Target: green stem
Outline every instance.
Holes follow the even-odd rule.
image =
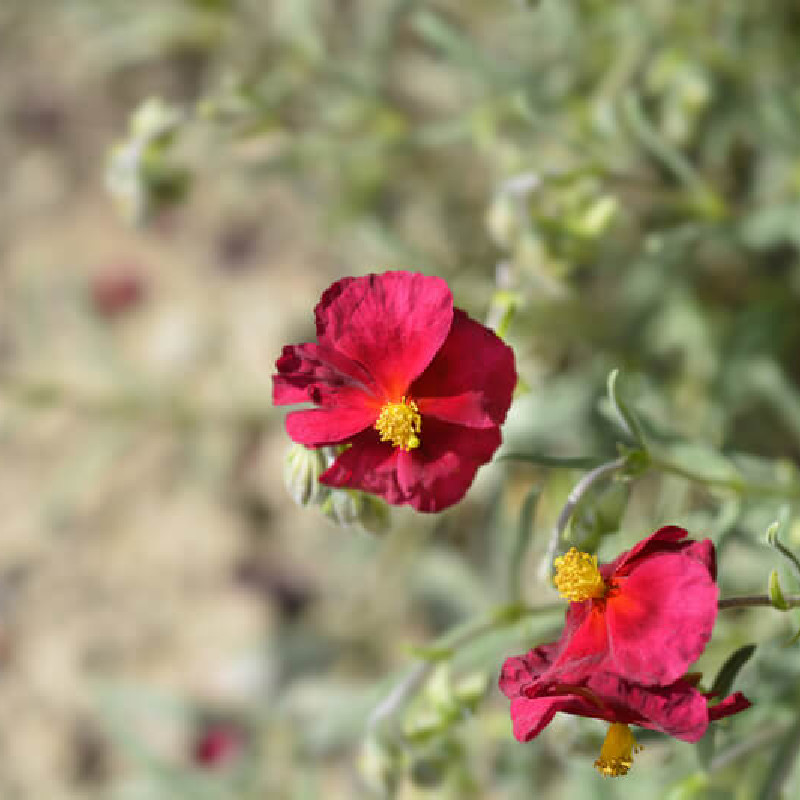
[[[770,598],[766,595],[751,595],[749,596],[744,596],[721,599],[718,603],[719,610],[723,610],[735,608],[754,607],[775,607]],[[784,597],[786,603],[789,608],[795,608],[800,607],[800,595],[790,595]]]
[[[622,456],[597,467],[584,475],[571,491],[556,521],[549,541],[547,550],[542,562],[542,577],[548,573],[558,550],[558,546],[562,536],[577,505],[589,489],[598,481],[615,473],[625,467],[628,461],[627,456]]]
[[[650,453],[649,465],[662,472],[673,474],[709,487],[725,489],[740,495],[783,498],[788,499],[800,499],[800,485],[795,484],[789,485],[773,483],[765,483],[748,481],[738,476],[728,478],[711,476],[696,472],[684,465],[674,463]]]
[[[430,657],[419,660],[406,675],[373,710],[368,720],[368,730],[374,731],[387,721],[396,716],[424,686],[439,662],[454,655],[456,651],[491,633],[510,626],[526,618],[557,612],[564,610],[564,603],[559,602],[545,605],[534,606],[514,605],[499,608],[487,618],[474,623],[469,623],[462,628],[446,634],[429,647]]]

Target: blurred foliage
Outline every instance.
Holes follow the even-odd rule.
[[[593,722],[559,718],[535,743],[523,746],[512,741],[506,705],[490,690],[502,658],[555,635],[559,614],[525,615],[518,603],[544,605],[553,595],[540,565],[566,496],[584,471],[620,457],[625,463],[586,490],[564,537],[607,558],[665,522],[680,524],[718,544],[722,595],[769,592],[776,607],[797,588],[800,435],[800,111],[800,8],[791,0],[642,0],[271,0],[49,0],[39,4],[7,3],[0,12],[0,30],[21,50],[44,23],[84,45],[70,53],[69,71],[78,85],[107,80],[127,113],[105,165],[108,185],[129,221],[157,223],[167,203],[214,194],[220,180],[237,182],[245,194],[279,181],[312,207],[307,236],[324,237],[341,273],[400,265],[447,276],[459,304],[485,319],[515,347],[521,381],[505,434],[507,461],[486,470],[465,503],[433,522],[397,513],[390,535],[375,541],[352,529],[322,531],[334,543],[313,554],[332,575],[319,610],[307,613],[300,589],[259,573],[249,578],[283,610],[264,648],[274,681],[234,714],[252,740],[234,771],[207,777],[191,765],[174,766],[136,735],[118,688],[101,702],[106,728],[139,771],[114,797],[351,797],[357,793],[411,798],[546,797],[791,798],[800,794],[800,682],[795,613],[766,608],[723,612],[700,669],[744,691],[755,704],[749,712],[719,725],[697,748],[655,736],[624,781],[604,782],[590,767],[601,736]],[[208,487],[253,522],[262,507],[236,482],[238,457],[281,421],[264,398],[207,406],[178,375],[140,385],[112,358],[110,391],[99,396],[53,380],[23,380],[3,362],[4,399],[32,415],[63,405],[89,417],[107,438],[100,452],[82,462],[90,483],[123,453],[141,425],[164,420],[186,447],[187,474],[213,450]],[[290,492],[342,523],[384,530],[384,511],[352,495],[318,497],[292,455],[286,469]],[[191,727],[191,712],[136,690],[134,707]],[[19,301],[4,321],[35,351],[30,303]],[[398,687],[408,689],[377,731],[368,722]],[[785,553],[763,545],[763,532],[777,518]],[[230,433],[228,446],[211,439],[219,427]],[[401,643],[427,642],[410,655]],[[89,341],[104,340],[91,321]],[[79,480],[70,464],[63,483]]]

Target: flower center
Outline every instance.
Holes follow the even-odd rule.
[[[581,552],[573,547],[565,555],[555,559],[554,563],[556,570],[554,582],[561,596],[573,602],[579,602],[591,598],[599,598],[604,596],[607,588],[598,569],[596,556]]]
[[[633,755],[643,749],[638,746],[628,726],[621,723],[612,723],[601,748],[600,757],[593,763],[598,771],[605,776],[617,777],[627,774],[633,762]]]
[[[421,418],[418,407],[414,401],[403,396],[400,403],[389,402],[384,405],[374,426],[379,433],[381,441],[388,441],[394,446],[406,451],[419,447],[420,441],[418,435],[421,431]]]

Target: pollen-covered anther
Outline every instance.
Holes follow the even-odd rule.
[[[421,418],[418,407],[414,401],[403,396],[400,403],[389,402],[384,405],[374,426],[380,435],[380,440],[389,442],[394,446],[406,451],[419,447],[420,441],[418,434],[421,434]]]
[[[596,556],[581,552],[572,547],[565,555],[555,559],[554,563],[556,571],[554,583],[562,597],[574,602],[579,602],[592,598],[599,598],[605,595],[607,588],[598,568]]]
[[[601,748],[600,757],[593,763],[597,770],[606,777],[617,777],[627,774],[633,762],[633,755],[641,751],[641,747],[637,745],[628,725],[621,723],[612,723]]]

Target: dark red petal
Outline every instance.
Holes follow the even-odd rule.
[[[381,496],[390,504],[400,504],[407,501],[398,483],[397,474],[397,450],[387,443],[380,442],[377,432],[373,430],[367,430],[354,438],[351,446],[340,455],[329,469],[320,476],[320,482],[327,486],[360,490]]]
[[[714,705],[709,705],[708,710],[709,719],[713,721],[738,713],[745,710],[751,706],[750,702],[741,692],[737,692]]]
[[[286,430],[291,439],[296,442],[312,448],[341,443],[349,440],[354,436],[367,428],[371,428],[379,413],[369,406],[361,405],[348,406],[297,411],[288,414],[286,418]]]
[[[329,348],[308,343],[284,347],[276,364],[277,374],[273,376],[273,404],[278,405],[309,402],[326,406],[359,404],[373,406],[376,410],[376,419],[380,408],[380,401],[376,396],[377,388],[368,373],[358,364]]]
[[[718,590],[705,565],[684,553],[668,553],[638,561],[628,577],[620,579],[618,592],[607,599],[605,615],[608,633],[608,669],[639,683],[664,685],[673,682],[685,673],[689,665],[698,658],[711,636],[717,612]]]
[[[522,689],[539,679],[549,668],[553,659],[559,643],[550,643],[533,649],[526,654],[509,658],[504,662],[499,680],[499,689],[510,699],[520,695]]]
[[[513,351],[489,329],[471,318],[463,310],[455,309],[451,328],[443,345],[422,375],[415,381],[410,390],[422,413],[446,421],[477,428],[484,428],[500,425],[504,420],[510,404],[517,378]]]
[[[345,277],[331,284],[323,293],[314,311],[317,336],[320,341],[325,337],[325,333],[329,308],[349,285],[358,279],[351,277]]]
[[[452,295],[444,279],[414,273],[396,271],[338,282],[327,290],[316,310],[319,343],[335,348],[338,352],[359,363],[371,374],[387,399],[398,401],[408,390],[410,385],[430,363],[446,338],[453,319]]]
[[[605,672],[597,672],[587,680],[587,687],[612,706],[619,721],[661,731],[679,739],[692,742],[699,740],[706,730],[708,723],[707,703],[702,694],[685,681],[679,680],[665,686],[653,686],[641,685],[625,680],[618,675]]]
[[[431,418],[423,418],[420,436],[421,446],[409,452],[398,451],[397,466],[399,484],[408,504],[421,512],[437,512],[459,501],[469,488],[479,467],[489,461],[501,442],[500,428],[473,429],[447,423]]]
[[[584,699],[573,695],[561,695],[531,698],[519,697],[512,699],[510,710],[513,726],[513,732],[516,739],[521,742],[527,742],[536,737],[552,720],[558,711],[584,716],[596,716],[597,709]]]
[[[686,554],[697,560],[704,565],[709,572],[714,581],[717,575],[715,548],[713,543],[709,538],[698,542],[692,542],[682,551]]]
[[[664,526],[638,543],[628,551],[624,552],[611,564],[605,565],[606,569],[601,569],[604,579],[613,574],[623,575],[627,573],[638,559],[645,558],[660,552],[668,552],[680,549],[686,544],[681,541],[689,535],[686,530],[677,526]]]

